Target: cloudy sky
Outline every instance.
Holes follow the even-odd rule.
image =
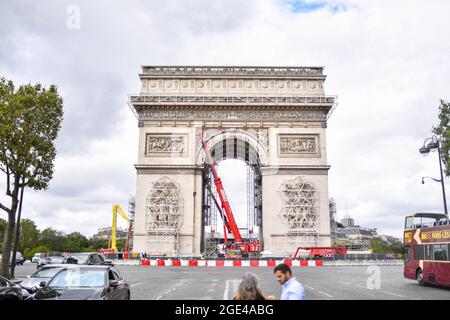
[[[133,166],[137,158],[137,122],[127,105],[128,95],[139,92],[138,74],[142,64],[269,65],[300,65],[325,66],[327,94],[338,95],[339,104],[329,121],[327,133],[330,195],[338,202],[338,219],[349,213],[360,225],[379,228],[379,232],[400,236],[404,215],[413,211],[442,211],[442,198],[439,184],[431,181],[421,185],[421,176],[439,176],[437,154],[424,158],[417,151],[437,121],[439,98],[449,99],[450,67],[449,19],[450,1],[386,0],[364,0],[297,1],[275,0],[242,1],[238,0],[190,1],[18,1],[0,2],[0,75],[18,84],[38,81],[46,85],[56,83],[64,99],[65,117],[57,143],[58,153],[55,176],[48,190],[35,193],[30,191],[25,194],[24,217],[33,219],[40,229],[50,226],[66,232],[77,231],[92,235],[98,227],[110,225],[112,203],[119,203],[125,208],[129,194],[135,193],[135,170]],[[226,175],[230,195],[243,183],[236,175]],[[79,11],[81,20],[72,20]],[[0,201],[6,200],[1,191]]]

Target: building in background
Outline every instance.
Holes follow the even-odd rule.
[[[351,217],[347,215],[339,222],[337,222],[337,208],[335,198],[330,198],[329,202],[330,224],[330,232],[333,246],[338,246],[345,247],[351,250],[369,250],[371,246],[371,240],[375,239],[379,239],[389,245],[394,245],[401,242],[399,238],[387,235],[378,235],[377,228],[371,228],[355,225],[355,220]]]
[[[330,231],[331,243],[334,243],[336,235],[336,231],[338,224],[336,218],[337,211],[336,202],[334,198],[330,198],[329,201],[330,224]]]
[[[93,235],[93,238],[98,239],[110,239],[111,237],[112,231],[112,227],[106,227],[102,228],[98,228],[97,234]],[[117,237],[118,239],[123,238],[127,238],[127,230],[122,228],[117,228]]]

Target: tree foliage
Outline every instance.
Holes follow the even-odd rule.
[[[95,252],[100,249],[108,247],[109,240],[94,237],[88,238],[79,232],[74,232],[67,234],[52,228],[47,228],[40,231],[36,226],[35,222],[30,219],[21,219],[21,234],[22,236],[19,243],[19,251],[22,252],[26,259],[31,259],[35,253],[57,254],[64,252]],[[6,228],[7,223],[4,219],[0,219],[0,235]],[[125,248],[125,243],[126,239],[118,239],[117,243],[119,250]]]
[[[398,253],[396,254],[402,253],[403,247],[402,243],[400,242],[394,244],[390,244],[386,242],[379,238],[375,238],[370,240],[370,247],[373,251],[373,253]]]
[[[444,172],[447,177],[450,176],[450,163],[449,159],[450,145],[450,106],[449,102],[440,99],[439,114],[439,124],[433,127],[432,132],[438,136],[441,140],[441,144],[442,148],[441,153],[442,160],[444,164]]]
[[[37,246],[38,246],[40,233],[36,226],[36,225],[33,220],[27,219],[22,219],[21,222],[21,233],[20,231],[21,236],[19,241],[18,250],[22,252],[22,253],[28,248],[33,248]]]
[[[0,78],[0,171],[5,174],[6,195],[10,197],[10,204],[0,203],[0,208],[8,214],[7,225],[3,240],[1,274],[9,278],[9,265],[8,261],[10,257],[17,209],[19,204],[19,196],[20,190],[26,187],[36,190],[45,190],[53,176],[54,170],[54,161],[56,154],[54,143],[60,129],[63,116],[63,102],[57,91],[56,85],[52,85],[47,89],[38,83],[34,85],[30,84],[23,85],[16,89],[12,81]]]

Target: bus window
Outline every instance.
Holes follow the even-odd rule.
[[[434,257],[433,252],[434,254],[433,245],[431,244],[427,244],[429,245],[425,245],[425,260],[434,260]]]
[[[424,258],[424,245],[416,245],[414,248],[414,259],[417,260],[423,260]]]
[[[406,217],[405,222],[405,230],[409,229],[413,229],[414,227],[414,217]]]
[[[435,244],[434,247],[434,256],[435,260],[442,261],[447,261],[448,259],[448,246],[445,244]]]
[[[404,249],[403,254],[404,252],[404,260],[405,262],[409,260],[410,258],[410,246],[405,246]]]

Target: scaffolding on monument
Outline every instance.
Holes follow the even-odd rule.
[[[262,193],[261,174],[259,168],[260,164],[258,154],[252,150],[248,142],[235,138],[230,138],[219,142],[210,152],[215,161],[226,159],[238,159],[246,162],[246,180],[245,184],[247,195],[246,226],[242,226],[239,229],[242,235],[246,239],[256,239],[260,238],[260,229],[262,217]],[[213,249],[224,240],[224,234],[221,226],[218,226],[219,217],[219,212],[212,200],[211,193],[218,199],[218,195],[214,185],[214,179],[209,165],[205,163],[204,168],[203,181],[204,195],[203,204],[204,226],[205,230],[203,244],[203,251],[206,256],[212,255],[218,251]]]
[[[149,254],[162,255],[178,255],[178,231],[181,225],[182,217],[182,200],[180,194],[180,189],[177,183],[167,177],[162,177],[156,181],[152,182],[150,191],[146,200],[146,212],[145,216],[146,226],[146,240],[152,243],[154,247],[158,248],[159,252],[154,252]]]
[[[287,254],[292,254],[297,247],[302,246],[307,247],[318,246],[319,242],[318,221],[319,214],[318,205],[318,197],[316,189],[310,184],[303,181],[302,177],[297,178],[283,182],[279,190],[283,205],[279,215],[287,225],[288,231],[286,234],[286,248]]]

